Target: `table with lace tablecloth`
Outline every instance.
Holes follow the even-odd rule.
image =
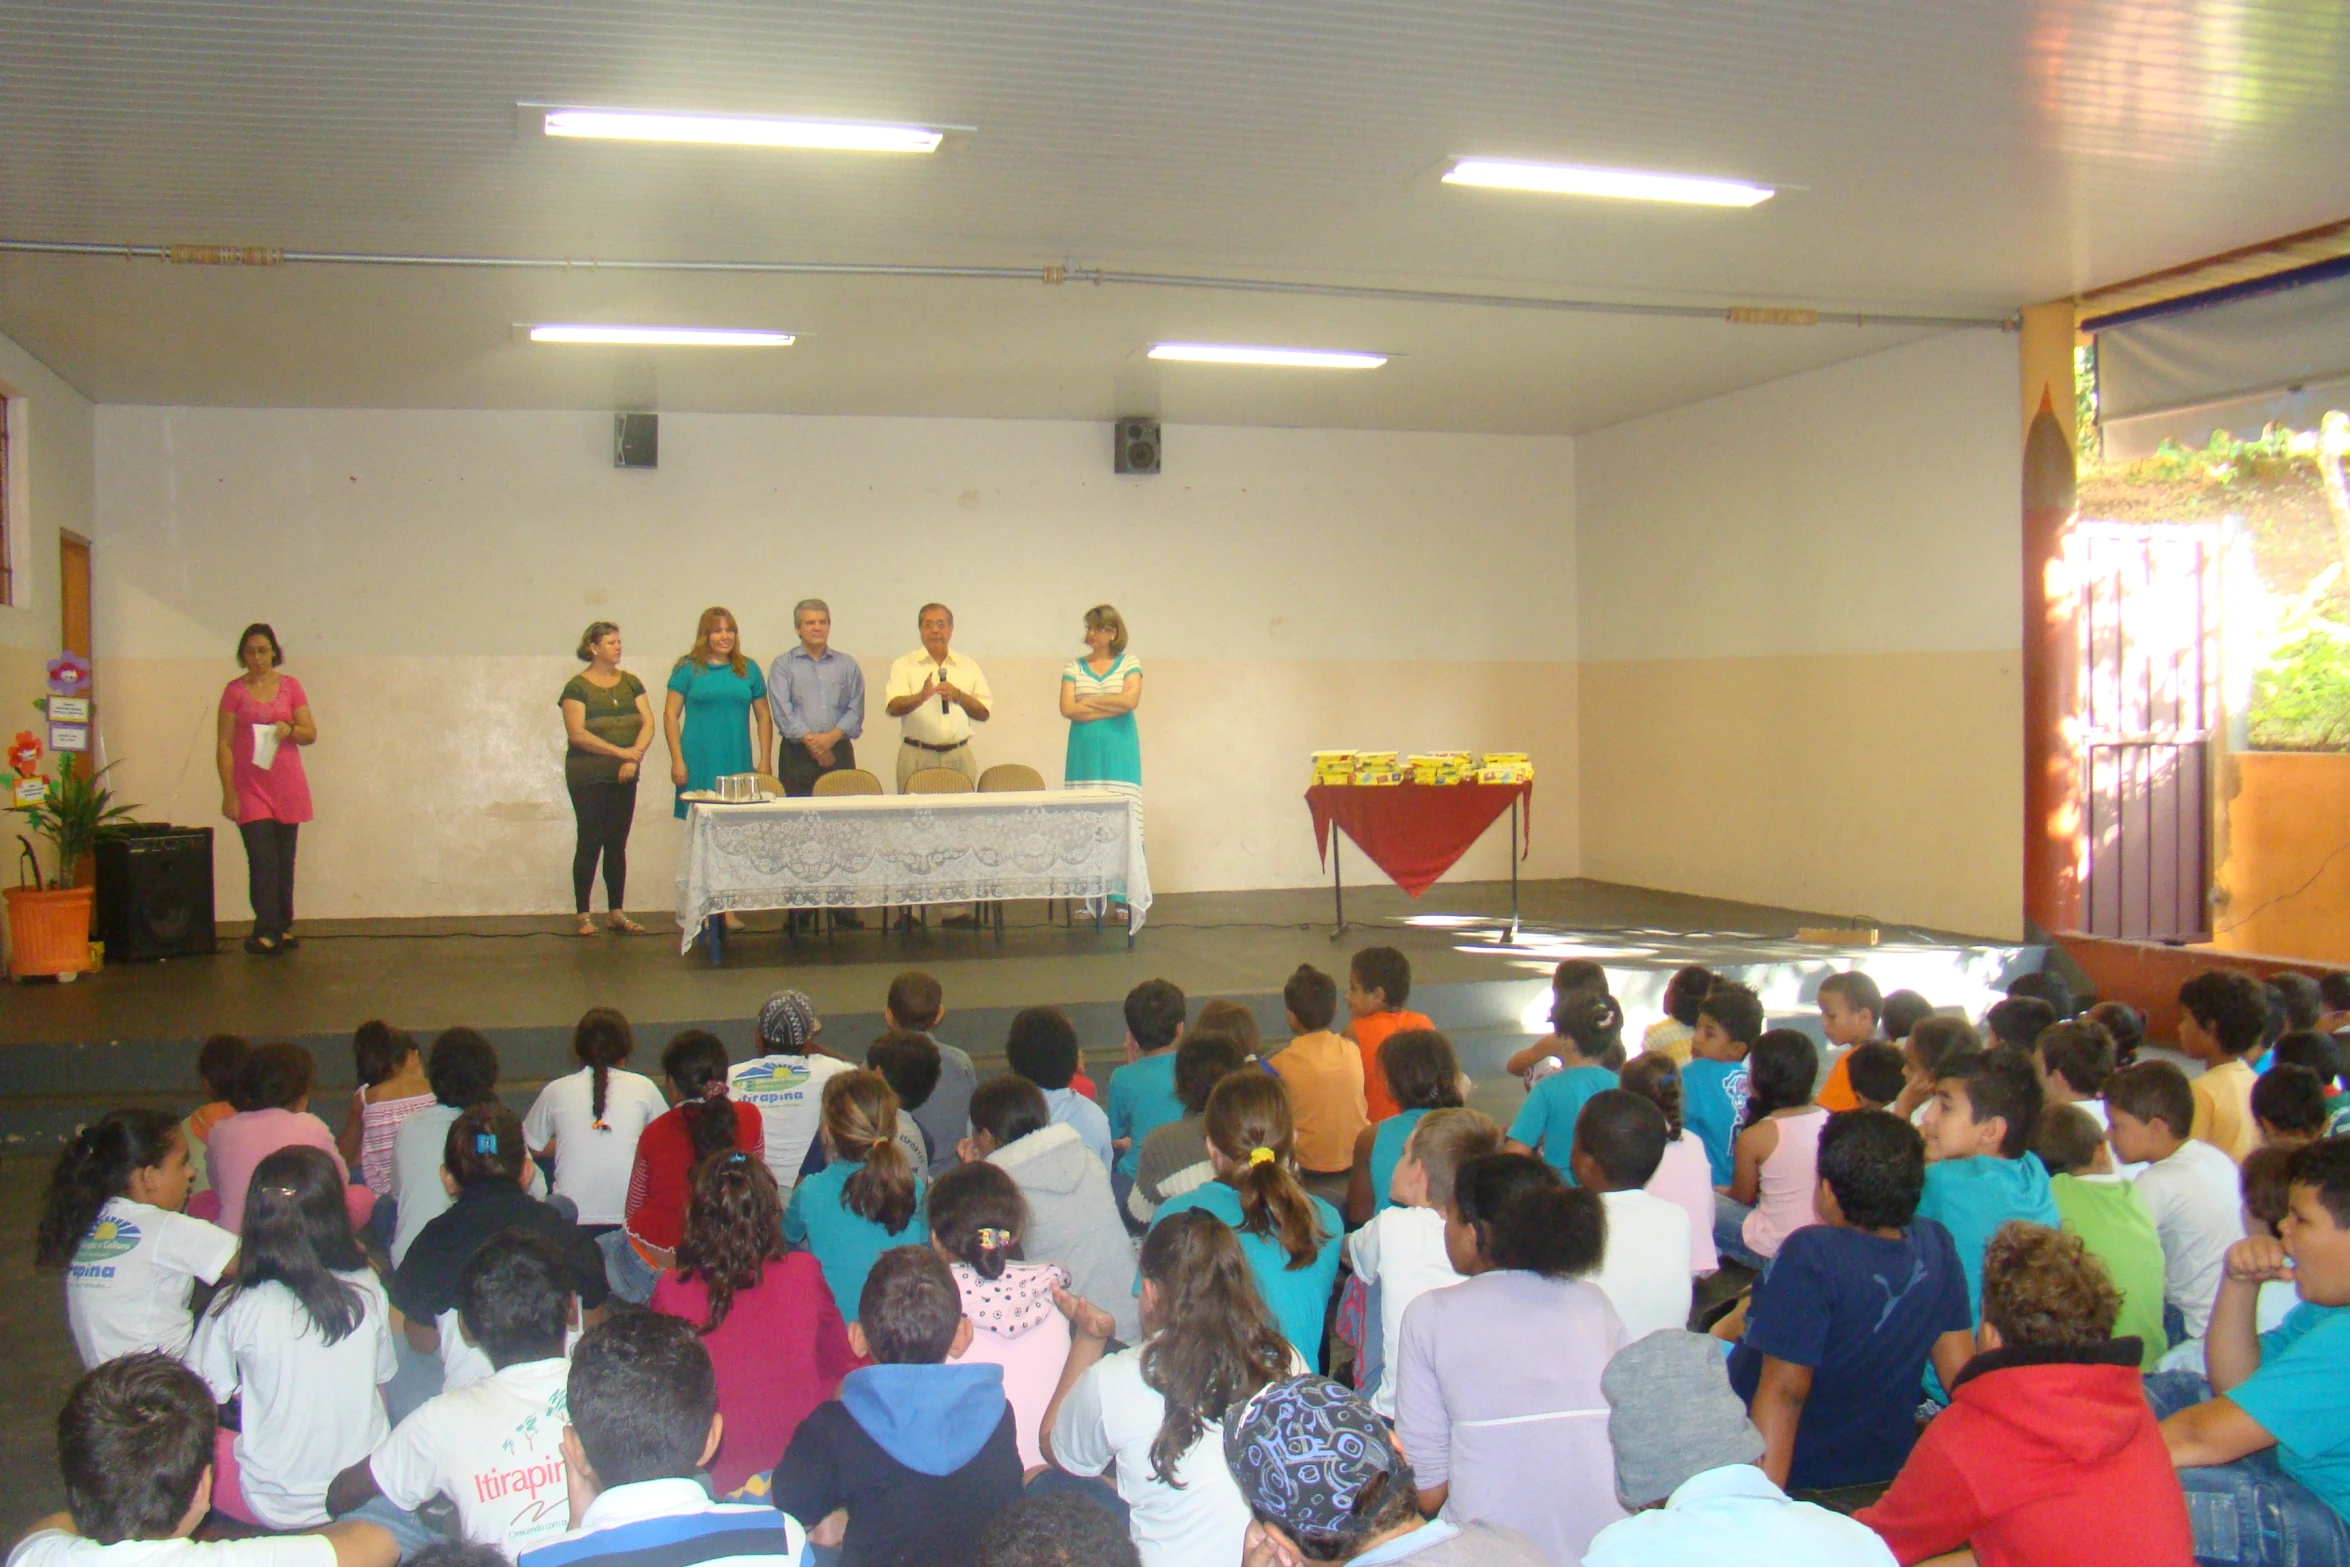
[[[681,950],[689,950],[712,916],[739,911],[907,906],[934,903],[997,903],[1011,899],[1112,899],[1126,905],[1129,936],[1142,925],[1151,902],[1139,801],[1105,790],[799,798],[756,804],[695,803],[689,807],[677,876]]]

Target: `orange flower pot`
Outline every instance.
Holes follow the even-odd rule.
[[[82,886],[62,890],[4,889],[9,935],[9,973],[13,979],[51,975],[68,982],[93,967],[89,932],[95,888]]]

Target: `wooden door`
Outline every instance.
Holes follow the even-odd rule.
[[[62,648],[88,659],[92,657],[91,616],[91,546],[89,541],[71,533],[60,531],[60,611]]]

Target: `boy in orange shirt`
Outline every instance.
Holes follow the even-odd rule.
[[[1849,1079],[1851,1050],[1876,1038],[1884,1001],[1880,988],[1865,972],[1853,970],[1830,975],[1820,984],[1817,1000],[1824,1038],[1839,1052],[1815,1100],[1833,1113],[1861,1108]]]
[[[1295,1128],[1295,1150],[1306,1190],[1335,1204],[1342,1204],[1352,1171],[1354,1146],[1368,1122],[1362,1058],[1356,1045],[1329,1030],[1339,1001],[1333,978],[1309,965],[1300,965],[1284,986],[1284,1003],[1293,1040],[1266,1063],[1286,1084]]]
[[[1342,1036],[1353,1041],[1360,1053],[1368,1118],[1373,1124],[1388,1119],[1401,1111],[1378,1065],[1379,1046],[1392,1034],[1406,1030],[1432,1030],[1435,1024],[1423,1014],[1403,1009],[1412,985],[1409,960],[1394,947],[1378,946],[1358,950],[1351,959],[1345,1000],[1352,1020]]]

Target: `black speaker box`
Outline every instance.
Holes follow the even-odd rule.
[[[1161,429],[1159,420],[1142,418],[1120,418],[1114,426],[1114,470],[1117,474],[1143,476],[1159,474],[1161,465]]]
[[[618,468],[656,469],[658,465],[658,415],[650,413],[617,413],[615,417],[614,465]]]
[[[96,901],[99,931],[109,962],[211,954],[216,950],[212,844],[214,831],[208,827],[147,827],[101,838],[96,847]]]

